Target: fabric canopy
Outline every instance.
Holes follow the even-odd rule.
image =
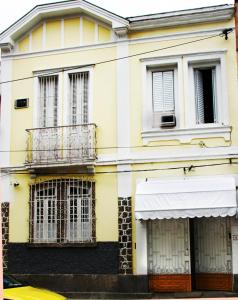
[[[235,179],[230,176],[222,176],[220,177],[188,178],[176,180],[153,180],[142,182],[137,185],[136,195],[135,212],[136,219],[140,219],[144,220],[153,219],[186,218],[203,217],[234,216],[237,212],[236,189]]]

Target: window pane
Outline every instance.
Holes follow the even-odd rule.
[[[196,120],[197,124],[213,123],[217,122],[216,101],[215,68],[205,68],[201,69],[194,69],[195,87],[195,91],[196,111]]]
[[[92,182],[79,179],[57,179],[36,184],[31,186],[31,199],[30,203],[31,207],[30,221],[32,225],[31,229],[32,233],[30,237],[32,242],[41,243],[53,243],[82,242],[91,242],[93,238],[92,231],[94,216],[92,209],[94,193],[92,188],[94,185]]]
[[[70,84],[70,112],[69,121],[71,125],[82,124],[87,124],[88,122],[88,85],[89,73],[87,72],[81,72],[79,73],[70,74],[69,76]]]
[[[58,75],[53,75],[55,76],[51,76],[39,77],[39,90],[40,116],[40,127],[50,127],[57,126],[58,120]]]

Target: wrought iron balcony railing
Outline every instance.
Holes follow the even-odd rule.
[[[76,125],[52,127],[40,128],[27,129],[28,134],[27,157],[26,163],[28,164],[39,165],[61,163],[74,163],[85,164],[92,162],[96,159],[96,124],[84,124],[82,125]]]

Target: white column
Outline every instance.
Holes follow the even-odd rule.
[[[127,156],[130,152],[130,114],[129,91],[129,59],[123,59],[117,61],[117,132],[118,158],[119,160]],[[131,197],[131,173],[129,172],[127,173],[118,173],[118,197]],[[123,41],[119,41],[117,47],[117,58],[126,57],[129,53],[128,48],[128,44],[127,40]],[[131,169],[130,165],[118,165],[117,170],[122,172],[125,171],[130,171]]]
[[[147,275],[147,269],[148,271],[147,264],[147,228],[145,220],[144,222],[142,222],[137,220],[136,223],[136,274],[139,275]]]
[[[11,132],[11,120],[12,98],[12,83],[6,83],[1,85],[1,92],[2,96],[1,103],[1,110],[0,133],[0,150],[7,152],[2,152],[0,156],[0,168],[6,167],[10,167],[10,158],[11,138],[10,140]],[[1,174],[0,183],[0,202],[6,202],[10,201],[10,177],[3,174]],[[8,81],[12,79],[12,60],[4,59],[3,57],[1,67],[1,81],[3,82]]]

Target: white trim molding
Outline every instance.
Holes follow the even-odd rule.
[[[231,139],[231,126],[218,126],[214,125],[216,126],[207,126],[192,128],[169,129],[159,130],[154,129],[154,130],[147,131],[143,131],[141,134],[142,140],[143,138],[143,144],[145,145],[149,143],[150,142],[157,141],[174,140],[178,140],[182,143],[188,143],[195,139],[216,138],[224,138],[225,141],[230,141]]]
[[[144,146],[150,142],[169,140],[177,140],[183,143],[187,143],[194,139],[215,138],[222,138],[226,141],[230,141],[231,137],[231,126],[229,126],[228,105],[225,57],[226,50],[222,50],[213,52],[185,53],[168,56],[144,58],[141,59],[142,75],[142,95],[143,99],[142,124],[142,129],[141,136]],[[170,129],[157,127],[153,127],[152,89],[151,70],[163,68],[170,68],[173,67],[177,76],[175,76],[175,116],[177,120],[176,126]],[[206,124],[196,124],[196,104],[194,94],[194,90],[193,67],[198,66],[211,66],[215,68],[216,72],[216,105],[218,108],[218,119],[216,123]]]
[[[62,120],[62,125],[72,125],[70,124],[69,123],[69,102],[70,104],[69,97],[69,92],[70,88],[69,79],[69,74],[76,73],[87,72],[89,73],[88,82],[88,121],[89,123],[93,123],[93,81],[94,83],[93,74],[93,66],[89,67],[87,67],[65,71],[64,74],[63,80],[64,80],[63,84],[64,90],[64,99],[63,103]],[[62,85],[62,81],[58,84]]]
[[[9,149],[11,149],[11,122],[12,100],[12,83],[8,82],[8,84],[3,84],[1,88],[2,103],[1,104],[1,111],[0,134],[0,150],[3,151],[0,156],[0,166],[1,168],[7,165],[9,166],[11,165],[10,154]],[[12,196],[11,195],[10,176],[7,176],[3,174],[0,180],[0,191],[1,199],[0,197],[1,202],[9,202]],[[12,60],[5,60],[3,59],[1,63],[1,82],[12,80]]]

